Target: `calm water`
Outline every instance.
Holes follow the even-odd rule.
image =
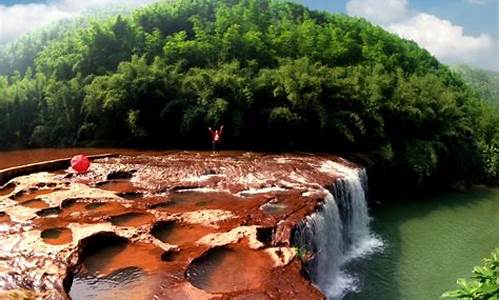
[[[390,204],[385,204],[372,209],[371,213],[373,217],[372,228],[385,242],[385,249],[380,253],[372,254],[370,257],[349,263],[349,272],[357,274],[360,285],[360,293],[346,296],[347,300],[369,300],[373,299],[396,300],[417,300],[438,299],[445,290],[454,289],[457,277],[469,277],[473,268],[498,245],[498,189],[477,187],[470,191],[462,193],[450,193],[422,199],[400,199]]]

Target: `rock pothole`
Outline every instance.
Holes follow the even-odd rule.
[[[16,185],[12,183],[5,185],[4,187],[0,188],[0,196],[5,196],[11,194],[15,189]]]
[[[28,201],[33,200],[38,197],[40,196],[49,194],[54,192],[56,190],[50,189],[37,189],[33,190],[23,191],[15,194],[13,198],[14,200],[20,203],[24,203]]]
[[[27,200],[20,203],[20,205],[31,208],[35,208],[37,209],[41,208],[45,208],[49,207],[48,203],[45,202],[45,201],[38,199],[30,199],[32,200]]]
[[[70,229],[68,228],[50,228],[43,230],[41,233],[41,237],[45,243],[56,245],[69,244],[72,240],[72,233]]]
[[[208,234],[212,233],[216,231],[213,227],[209,227],[197,224],[187,224],[169,221],[162,221],[164,222],[159,222],[154,225],[151,231],[155,237],[163,242],[170,244],[181,246],[195,242],[199,239]]]
[[[211,293],[228,293],[243,290],[247,290],[258,289],[267,279],[273,264],[268,254],[262,252],[257,250],[252,250],[240,245],[231,245],[229,246],[213,248],[207,252],[201,257],[194,260],[189,267],[186,273],[188,280],[196,287]]]
[[[110,300],[123,299],[152,299],[154,290],[160,287],[161,279],[160,274],[164,262],[160,259],[163,251],[151,244],[145,243],[135,243],[111,233],[100,233],[85,239],[81,244],[79,261],[67,283],[67,292],[73,300],[88,299]]]
[[[3,212],[0,212],[0,223],[9,223],[11,221],[10,217],[7,213]]]
[[[134,185],[130,180],[120,179],[116,179],[118,180],[111,180],[100,183],[96,186],[100,189],[101,189],[114,192],[117,194],[132,193],[138,192],[139,188]]]
[[[148,213],[133,212],[129,212],[129,213],[122,214],[114,216],[110,219],[111,223],[118,226],[138,226],[142,225],[149,224],[154,220],[154,216]]]

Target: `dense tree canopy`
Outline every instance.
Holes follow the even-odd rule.
[[[3,50],[0,61],[0,143],[3,148],[35,146],[114,145],[140,145],[185,148],[207,148],[207,126],[225,125],[225,148],[323,151],[350,154],[372,163],[372,169],[380,180],[395,179],[413,185],[429,183],[495,179],[498,172],[498,114],[463,82],[461,78],[413,42],[401,39],[362,19],[309,10],[299,5],[280,1],[258,0],[182,0],[157,3],[131,12],[102,19],[87,19],[77,26],[72,23],[19,40]]]

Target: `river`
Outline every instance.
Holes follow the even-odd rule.
[[[371,229],[384,241],[384,250],[348,264],[348,273],[357,274],[359,292],[350,294],[343,299],[352,300],[383,299],[388,300],[409,300],[438,299],[443,292],[456,287],[456,278],[469,277],[474,266],[479,264],[482,258],[488,256],[498,245],[498,189],[483,187],[475,187],[467,192],[450,192],[439,195],[418,198],[414,197],[401,198],[372,208],[370,212],[372,217]]]

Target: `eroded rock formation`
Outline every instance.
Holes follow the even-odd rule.
[[[0,190],[0,297],[23,295],[29,298],[54,299],[118,299],[122,296],[131,299],[323,299],[324,297],[304,276],[302,259],[291,245],[291,236],[295,226],[307,216],[320,209],[325,197],[325,188],[339,177],[336,168],[357,167],[335,157],[302,155],[272,155],[230,152],[219,153],[178,152],[159,155],[118,156],[94,161],[90,171],[83,175],[68,175],[68,171],[42,172],[14,178]]]

